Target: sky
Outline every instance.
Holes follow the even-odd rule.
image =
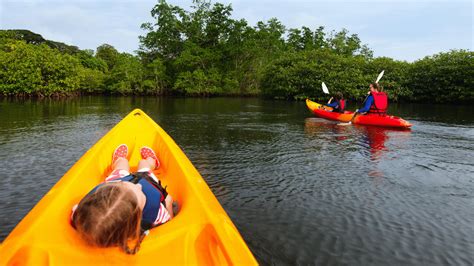
[[[357,34],[363,44],[367,44],[374,52],[374,57],[384,56],[411,62],[441,52],[446,52],[452,49],[465,49],[473,51],[474,39],[473,27],[474,21],[474,0],[333,0],[233,0],[219,0],[220,3],[233,5],[232,17],[236,19],[244,19],[253,27],[259,21],[266,21],[275,17],[288,28],[299,28],[306,26],[314,30],[323,25],[327,32],[346,28],[350,34]],[[138,36],[146,33],[139,28],[142,23],[153,21],[150,12],[158,0],[48,0],[0,0],[0,29],[27,29],[40,34],[46,39],[77,46],[81,49],[94,49],[105,43],[112,45],[119,51],[132,53],[139,48]],[[168,3],[187,9],[191,6],[192,1],[167,0]]]

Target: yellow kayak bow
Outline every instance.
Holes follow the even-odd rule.
[[[72,167],[15,228],[0,246],[0,265],[53,265],[86,264],[191,265],[257,265],[256,261],[240,234],[201,176],[186,156],[169,135],[141,110],[135,109],[113,128],[75,163]],[[68,222],[72,206],[80,201],[83,196],[104,179],[110,170],[112,151],[121,143],[128,144],[130,165],[135,167],[140,159],[139,148],[143,146],[149,146],[157,152],[162,165],[155,173],[172,196],[180,204],[180,211],[174,219],[152,230],[142,243],[140,251],[135,255],[127,255],[118,248],[96,248],[86,245]]]

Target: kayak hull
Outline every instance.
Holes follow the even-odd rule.
[[[359,115],[355,117],[353,123],[358,125],[379,126],[397,128],[409,128],[413,125],[407,121],[399,117],[387,115],[369,114],[367,115]]]
[[[306,99],[306,104],[309,110],[316,116],[330,120],[344,122],[349,122],[352,118],[354,113],[353,112],[345,111],[344,113],[332,112],[332,108],[320,104],[312,101],[308,99]]]
[[[354,116],[354,113],[346,111],[342,114],[342,113],[331,112],[329,108],[308,99],[306,99],[306,104],[309,110],[314,114],[319,117],[324,118],[330,120],[342,122],[349,122],[354,117],[352,124],[365,125],[376,126],[398,128],[407,129],[413,126],[409,122],[399,117],[387,115],[370,114]]]
[[[91,264],[134,264],[146,265],[153,264],[176,265],[190,264],[195,265],[230,265],[234,264],[257,265],[256,261],[240,234],[199,173],[169,135],[141,110],[135,109],[113,128],[76,162],[72,167],[26,216],[15,228],[0,246],[0,265],[65,265],[73,263],[82,265]],[[174,219],[152,230],[142,243],[139,252],[135,255],[127,255],[117,247],[107,248],[93,248],[83,242],[68,222],[72,206],[80,201],[82,197],[103,180],[110,170],[111,155],[116,146],[122,143],[128,144],[129,150],[129,160],[134,172],[140,157],[139,147],[148,146],[157,151],[162,167],[154,171],[175,201],[179,204],[180,210]]]

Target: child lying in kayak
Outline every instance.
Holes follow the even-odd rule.
[[[78,205],[74,206],[71,218],[71,223],[84,240],[93,246],[104,247],[119,246],[128,254],[134,254],[138,251],[141,242],[150,229],[166,222],[173,218],[173,201],[151,170],[159,168],[160,164],[156,155],[153,150],[147,147],[141,147],[140,152],[142,158],[138,165],[138,172],[130,175],[130,167],[127,157],[129,148],[123,143],[114,151],[112,159],[113,170],[103,183],[98,185],[83,198]],[[130,249],[127,244],[129,240],[137,240],[134,248]]]

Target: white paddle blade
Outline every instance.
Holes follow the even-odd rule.
[[[378,76],[375,82],[376,83],[378,83],[383,76],[384,74],[384,69]]]
[[[347,126],[352,124],[352,122],[350,121],[346,123],[341,123],[335,124],[338,126]]]
[[[325,94],[329,94],[329,92],[327,87],[325,83],[323,81],[322,83],[322,89]]]

